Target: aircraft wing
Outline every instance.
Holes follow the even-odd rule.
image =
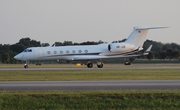
[[[136,57],[141,56],[148,55],[150,51],[151,50],[153,45],[150,45],[147,50],[143,53],[141,54],[136,54],[126,55],[116,56],[119,58],[123,58]],[[115,55],[114,57],[116,57]]]
[[[86,55],[78,56],[80,55],[76,56],[71,56],[73,57],[68,60],[75,60],[73,61],[79,60],[77,61],[84,60],[93,60],[102,59],[106,59],[121,58],[125,58],[136,57],[146,55],[148,55],[152,47],[152,45],[150,45],[146,51],[144,53],[140,54],[132,54],[122,55],[108,56],[94,55]]]

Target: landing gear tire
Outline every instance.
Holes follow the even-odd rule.
[[[102,68],[103,66],[102,62],[101,64],[97,64],[98,69],[99,68]]]
[[[131,63],[129,62],[125,62],[124,65],[131,65]]]
[[[26,64],[25,63],[24,68],[28,68],[28,65]]]
[[[26,61],[24,65],[24,68],[28,68],[29,61]]]
[[[88,63],[87,66],[88,68],[92,68],[93,66],[93,64],[92,63]]]

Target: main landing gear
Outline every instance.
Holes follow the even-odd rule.
[[[136,57],[133,57],[125,60],[127,61],[123,64],[126,65],[131,65],[132,62],[135,61]]]
[[[90,68],[94,67],[93,66],[93,63],[87,63],[87,67]]]
[[[131,65],[131,63],[127,61],[123,64],[126,65]]]
[[[98,62],[97,65],[98,68],[102,68],[103,67],[103,63],[102,62]]]
[[[87,62],[87,66],[88,68],[92,68],[93,67],[93,63],[91,62]],[[102,62],[98,62],[97,65],[98,68],[102,68],[103,67],[103,63]]]

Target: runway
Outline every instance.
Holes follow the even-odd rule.
[[[34,71],[49,70],[58,70],[56,71],[60,70],[58,71],[63,70],[88,70],[86,71],[91,70],[156,70],[160,69],[167,70],[180,70],[180,67],[146,67],[142,66],[144,67],[134,67],[128,68],[130,67],[124,68],[25,68],[27,69],[23,68],[0,68],[0,71]]]
[[[114,80],[112,81],[20,81],[0,82],[0,90],[3,91],[40,91],[59,90],[72,90],[76,91],[83,90],[176,90],[180,89],[180,80],[117,80],[119,81]]]
[[[7,81],[1,81],[0,84],[0,91],[34,91],[38,90],[39,91],[60,90],[72,90],[76,91],[83,90],[161,90],[170,89],[168,90],[180,89],[180,80],[114,80],[112,81],[108,80],[106,81],[11,81],[5,82]],[[122,65],[110,65],[103,68],[99,68],[95,67],[93,68],[79,67],[66,67],[64,68],[60,66],[61,68],[56,67],[54,68],[50,67],[46,68],[42,66],[43,67],[33,68],[26,68],[28,69],[22,68],[0,68],[0,71],[32,71],[51,70],[55,71],[68,70],[83,70],[87,71],[94,70],[156,70],[160,69],[165,70],[180,70],[180,65],[178,64],[137,64],[133,65],[126,66]]]

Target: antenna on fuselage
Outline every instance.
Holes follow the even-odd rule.
[[[55,44],[53,44],[52,47],[55,47]]]

